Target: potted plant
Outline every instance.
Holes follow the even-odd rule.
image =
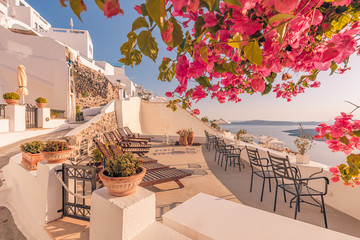
[[[71,147],[70,149],[67,142],[65,141],[50,141],[45,144],[40,152],[44,159],[49,163],[58,163],[65,162],[70,155],[72,151]]]
[[[313,144],[313,137],[311,137],[307,132],[306,134],[301,124],[299,124],[300,126],[300,130],[301,134],[298,139],[297,137],[294,142],[297,148],[298,148],[298,152],[296,155],[296,162],[301,164],[305,164],[309,163],[310,159],[310,156],[305,154],[306,152],[310,150]]]
[[[104,185],[107,187],[110,194],[116,196],[126,196],[131,194],[135,192],[137,186],[142,180],[146,172],[146,169],[140,166],[141,160],[137,158],[131,153],[127,153],[123,154],[114,156],[106,162],[106,168],[100,172],[99,176]]]
[[[53,110],[50,110],[50,115],[51,119],[53,119],[57,118],[60,114],[60,113]]]
[[[20,148],[22,152],[22,162],[21,162],[24,166],[30,170],[36,170],[37,168],[37,163],[41,161],[44,161],[44,159],[40,153],[41,150],[44,144],[40,141],[31,141],[33,142],[28,142],[21,145]]]
[[[43,108],[45,107],[47,102],[46,98],[39,97],[38,99],[37,97],[36,101],[35,99],[36,105],[38,108]]]
[[[18,103],[20,99],[20,97],[17,93],[13,92],[9,92],[11,93],[7,93],[3,94],[3,97],[5,101],[8,105],[14,105]]]
[[[185,136],[187,136],[187,131],[186,129],[182,129],[176,132],[179,136],[179,144],[183,144],[184,140],[185,140]]]
[[[187,141],[189,145],[193,145],[194,141],[194,133],[192,129],[188,129],[187,133],[188,131]]]
[[[236,139],[235,143],[238,145],[239,145],[241,140],[243,140],[242,137],[242,135],[247,134],[247,130],[243,129],[240,129],[236,134]]]

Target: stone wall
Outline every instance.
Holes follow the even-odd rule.
[[[80,105],[80,109],[87,107],[97,107],[106,104],[110,101],[119,99],[118,94],[118,90],[105,76],[105,75],[81,64],[82,63],[74,62],[74,76],[76,99],[76,105]]]
[[[116,129],[117,127],[115,112],[111,112],[102,115],[100,120],[96,122],[90,123],[90,125],[77,133],[75,135],[69,136],[65,139],[69,142],[70,147],[74,149],[73,155],[75,156],[79,156],[79,154],[80,144],[83,139],[88,139],[89,146],[93,146],[93,141],[92,141],[94,137],[99,137],[103,134],[101,133],[112,131]]]

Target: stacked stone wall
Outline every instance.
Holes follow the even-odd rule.
[[[96,107],[107,104],[110,100],[118,100],[118,88],[113,85],[105,76],[105,75],[101,73],[83,65],[77,62],[78,63],[74,63],[74,76],[76,99],[76,105],[79,105],[81,109],[88,107]]]
[[[74,149],[74,156],[79,156],[80,152],[80,145],[82,141],[82,140],[87,139],[88,141],[89,147],[93,145],[93,138],[96,137],[102,137],[102,133],[112,131],[116,129],[117,127],[115,112],[110,112],[112,113],[107,113],[101,116],[101,119],[98,121],[90,124],[90,126],[82,130],[76,134],[71,136],[67,137],[67,140],[70,146],[70,147]]]

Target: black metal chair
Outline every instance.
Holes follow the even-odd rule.
[[[205,145],[209,152],[211,149],[212,146],[214,149],[216,138],[216,136],[215,135],[211,135],[205,130],[206,141]]]
[[[275,178],[275,176],[272,170],[271,164],[267,158],[261,158],[259,154],[258,149],[252,150],[254,149],[249,149],[246,145],[245,149],[246,148],[250,165],[252,170],[251,177],[250,192],[252,192],[253,180],[253,178],[254,174],[259,177],[263,179],[262,189],[261,196],[261,201],[263,200],[263,196],[265,183],[266,179],[268,179],[269,185],[269,190],[271,193],[271,178]]]
[[[231,145],[227,145],[224,139],[216,137],[215,138],[215,143],[214,147],[215,151],[214,161],[216,162],[217,161],[218,166],[220,162],[220,159],[223,159],[224,155],[226,149],[232,149],[235,147]]]
[[[296,167],[291,166],[287,155],[286,158],[273,155],[268,152],[269,159],[275,176],[276,182],[276,186],[274,206],[274,211],[276,210],[277,196],[278,187],[279,188],[283,189],[285,201],[286,201],[285,191],[294,196],[290,202],[290,207],[292,207],[292,203],[295,203],[295,210],[294,219],[298,218],[297,217],[297,212],[300,212],[300,203],[303,202],[315,206],[320,207],[321,211],[323,214],[325,226],[327,229],[327,221],[325,208],[324,197],[327,193],[327,187],[329,183],[328,178],[324,177],[314,177],[312,176],[319,173],[312,174],[309,178],[302,178],[299,169]],[[324,180],[324,189],[318,190],[314,188],[309,186],[309,182],[316,180]],[[315,203],[303,200],[302,197],[311,197]],[[313,197],[320,196],[321,202]]]
[[[233,165],[238,165],[239,167],[239,171],[241,171],[241,164],[245,169],[245,166],[241,159],[241,153],[242,149],[233,147],[234,148],[229,148],[225,146],[220,146],[220,147],[222,150],[223,158],[222,156],[221,166],[222,168],[223,161],[225,157],[225,172],[227,169],[228,161],[230,166]]]

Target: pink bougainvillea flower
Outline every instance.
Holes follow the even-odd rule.
[[[205,22],[205,26],[204,24],[203,28],[209,27],[212,27],[216,25],[218,22],[218,21],[215,14],[212,12],[208,12],[204,14],[203,15],[204,20]]]
[[[331,167],[330,166],[329,171],[334,174],[338,174],[339,172],[339,171],[338,167]]]
[[[172,51],[174,49],[172,48],[168,46],[167,46],[166,50],[168,51]]]
[[[251,86],[255,92],[263,92],[265,89],[265,82],[260,78],[256,78],[251,81]]]
[[[112,18],[114,16],[119,14],[124,15],[124,11],[120,8],[120,5],[118,0],[107,0],[104,5],[103,7],[104,15],[108,18]]]
[[[200,113],[199,109],[195,109],[191,112],[194,114],[197,115],[201,114]]]
[[[323,18],[323,16],[321,12],[317,9],[315,9],[314,15],[312,23],[312,25],[318,25],[322,22]]]
[[[275,0],[275,8],[278,12],[283,13],[289,13],[295,9],[298,5],[298,0]]]
[[[181,11],[181,8],[187,5],[188,0],[171,0],[172,4],[173,2],[174,11],[176,12]]]
[[[172,22],[168,22],[167,26],[166,24],[166,29],[164,29],[161,33],[162,39],[166,42],[171,42],[173,37],[172,35],[174,28],[173,24]]]
[[[190,12],[196,13],[200,3],[200,0],[190,0],[189,7],[189,9],[192,11]]]
[[[138,14],[142,15],[141,6],[137,5],[136,4],[134,8]]]
[[[331,178],[332,183],[333,181],[334,183],[339,181],[340,179],[338,175],[337,175]]]
[[[166,92],[165,95],[170,98],[174,96],[175,95],[171,92]]]

